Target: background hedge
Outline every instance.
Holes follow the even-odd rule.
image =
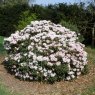
[[[78,30],[84,38],[83,43],[90,45],[91,44],[92,36],[91,34],[92,30],[95,20],[95,5],[93,3],[89,3],[88,6],[83,3],[75,4],[69,4],[69,5],[65,3],[61,3],[53,5],[41,6],[43,5],[34,5],[30,6],[26,3],[17,3],[13,5],[0,6],[0,36],[10,36],[10,34],[15,32],[17,30],[22,29],[26,25],[28,24],[30,20],[36,20],[34,19],[41,20],[50,20],[55,23],[65,23],[66,27],[70,28],[74,28],[75,32],[76,31]]]

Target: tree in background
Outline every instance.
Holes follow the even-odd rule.
[[[22,12],[20,16],[19,15],[19,20],[17,25],[15,25],[16,30],[20,30],[27,26],[27,25],[31,23],[29,22],[37,19],[37,17],[35,13],[31,13],[28,9],[27,11]]]
[[[15,32],[16,29],[14,25],[18,25],[18,21],[20,20],[19,16],[23,13],[21,12],[28,10],[29,6],[26,4],[24,4],[20,5],[22,4],[17,4],[13,6],[0,7],[0,35],[3,36],[8,36],[12,33]]]
[[[61,23],[67,25],[66,27],[69,28],[78,29],[79,33],[84,37],[84,41],[82,41],[86,44],[91,44],[92,36],[91,34],[92,30],[93,24],[95,21],[95,4],[94,4],[91,2],[87,4],[87,2],[83,2],[72,4],[61,3],[53,5],[41,6],[43,5],[38,5],[28,6],[30,5],[28,3],[36,0],[24,0],[18,1],[20,0],[14,0],[14,2],[19,2],[17,3],[15,3],[11,6],[7,5],[7,2],[4,7],[0,6],[0,35],[4,36],[8,36],[16,30],[18,29],[22,29],[27,23],[28,22],[29,24],[29,20],[36,20],[31,18],[37,17],[37,20],[50,20],[55,23]],[[28,17],[27,16],[27,11],[29,12]],[[11,0],[6,0],[8,3],[8,1],[10,2]],[[1,0],[0,0],[1,3],[3,1]],[[29,2],[27,3],[24,3],[23,2]],[[10,3],[8,4],[12,5]],[[34,15],[35,13],[35,17]],[[12,1],[13,3],[13,0]]]
[[[36,0],[0,0],[0,4],[3,5],[9,5],[22,4],[29,4],[29,2],[34,2]]]
[[[6,1],[0,0],[2,3],[0,7],[0,35],[3,36],[8,36],[12,34],[10,33],[14,33],[16,30],[19,25],[20,27],[19,23],[21,23],[22,25],[21,20],[23,19],[25,21],[22,21],[23,22],[24,22],[27,20],[25,20],[24,19],[26,17],[22,16],[25,17],[23,18],[21,19],[21,15],[26,11],[31,9],[30,8],[29,3],[28,5],[29,0],[4,0]],[[31,20],[29,17],[25,19],[30,19]],[[28,21],[26,22],[27,24]]]

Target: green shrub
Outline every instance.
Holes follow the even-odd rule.
[[[55,64],[54,68],[56,68],[54,70],[58,76],[57,77],[57,81],[59,81],[63,79],[64,77],[64,80],[68,71],[68,67],[67,64],[62,64],[64,65],[56,66]]]
[[[22,12],[22,14],[21,14],[19,19],[21,20],[18,21],[18,25],[16,26],[15,24],[16,29],[19,30],[23,29],[23,28],[29,24],[31,23],[29,22],[37,19],[37,18],[36,14],[32,13],[31,14],[29,10],[27,11]]]
[[[61,25],[71,30],[76,32],[78,36],[80,42],[83,42],[84,39],[82,35],[80,35],[79,30],[76,24],[75,26],[73,23],[67,21],[67,22],[63,20],[60,22]]]
[[[13,73],[14,73],[15,76],[24,80],[29,80],[33,81],[37,80],[41,81],[45,81],[50,83],[54,83],[56,81],[67,80],[71,80],[80,75],[84,67],[87,63],[87,54],[84,50],[84,45],[79,42],[76,34],[74,31],[70,31],[70,30],[63,27],[61,25],[52,23],[51,21],[42,20],[40,21],[32,21],[30,25],[26,26],[23,30],[19,31],[16,32],[9,37],[4,39],[4,46],[7,52],[8,52],[8,56],[5,59],[5,65],[7,69]]]
[[[89,73],[89,70],[88,65],[85,65],[83,71],[82,69],[82,74],[85,75]]]

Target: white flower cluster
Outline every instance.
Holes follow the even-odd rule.
[[[20,31],[16,31],[16,33],[12,34],[11,35],[9,38],[5,38],[4,46],[7,51],[8,51],[8,56],[5,60],[10,62],[8,63],[12,65],[11,70],[11,71],[15,72],[15,76],[17,76],[24,79],[36,80],[38,78],[35,76],[40,75],[42,75],[46,81],[49,77],[54,77],[58,76],[54,69],[54,66],[60,66],[66,64],[68,68],[68,70],[65,78],[66,80],[70,80],[76,77],[81,74],[81,72],[84,68],[84,67],[87,63],[87,54],[84,50],[84,45],[79,42],[78,39],[78,38],[75,32],[65,28],[58,24],[55,24],[49,21],[43,20],[41,21],[32,21],[30,25],[27,25],[24,29]]]

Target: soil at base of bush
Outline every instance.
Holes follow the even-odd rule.
[[[7,86],[10,91],[16,93],[14,92],[19,93],[21,93],[23,95],[80,95],[83,90],[84,90],[91,85],[93,85],[93,81],[95,80],[95,68],[94,63],[93,65],[90,61],[88,64],[89,64],[90,71],[89,69],[89,74],[82,76],[79,77],[79,78],[69,82],[67,81],[63,81],[54,83],[53,85],[49,84],[46,84],[38,82],[34,82],[20,81],[20,80],[15,78],[14,76],[9,74],[1,63],[4,61],[4,57],[2,56],[0,56],[0,79],[5,86]]]

